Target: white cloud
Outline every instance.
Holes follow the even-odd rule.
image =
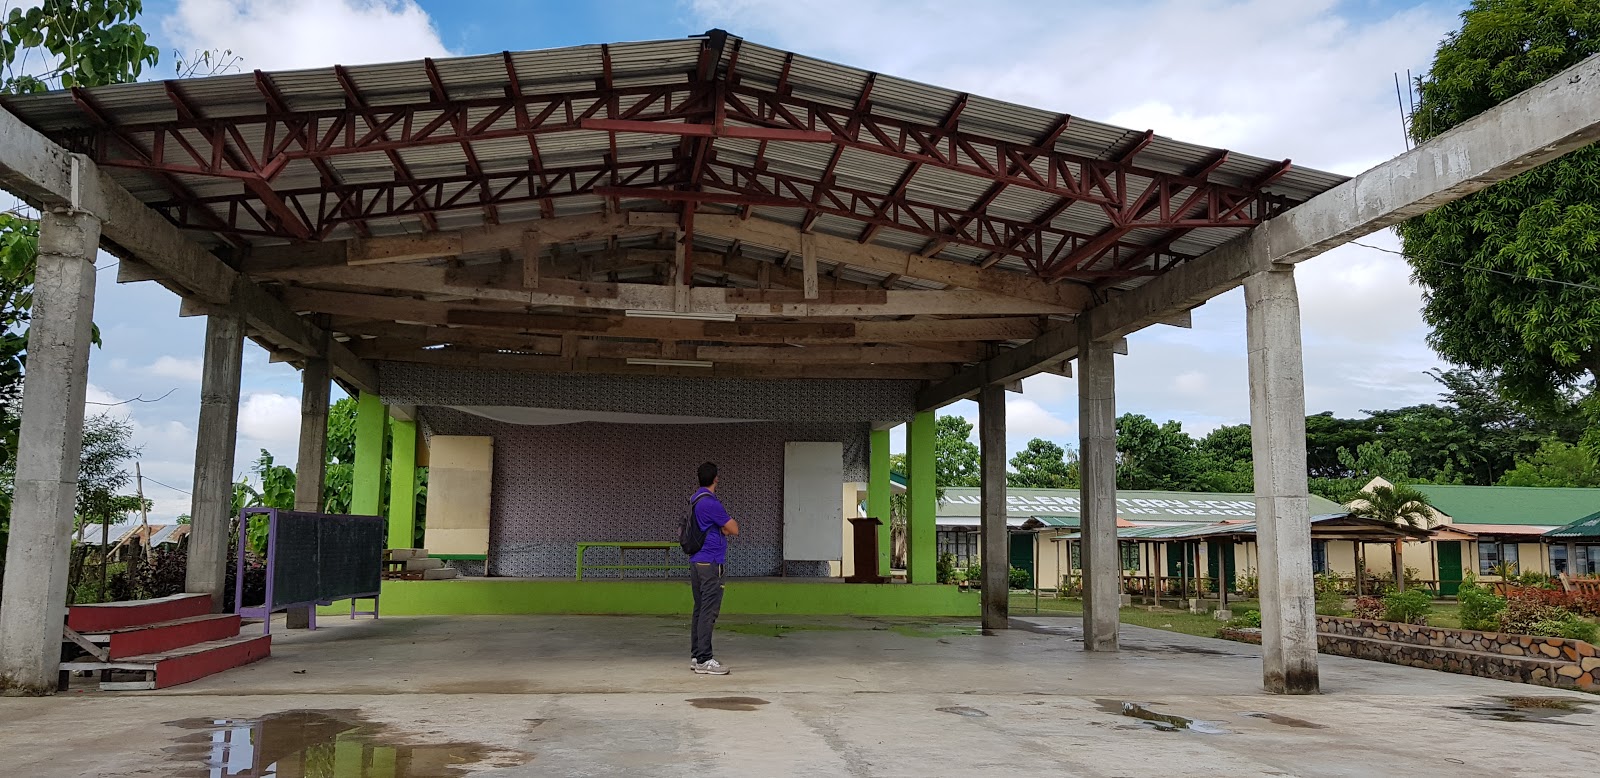
[[[271,448],[294,450],[297,446],[300,421],[300,402],[298,398],[271,392],[251,393],[241,404],[238,427],[240,436]]]
[[[151,375],[169,378],[187,382],[198,382],[202,379],[203,365],[203,360],[199,358],[183,358],[170,355],[162,355],[146,369]]]
[[[450,55],[427,13],[414,0],[179,0],[174,12],[163,20],[163,31],[182,51],[227,49],[242,57],[244,69],[282,70],[407,60]]]

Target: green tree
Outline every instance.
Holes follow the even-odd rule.
[[[935,482],[942,487],[975,487],[980,485],[980,449],[970,440],[973,424],[960,416],[949,415],[936,418],[934,447],[935,451]]]
[[[1008,486],[1023,488],[1073,489],[1080,486],[1079,460],[1076,450],[1068,450],[1050,441],[1035,437],[1027,443],[1026,448],[1010,459],[1012,471],[1007,475]]]
[[[1253,452],[1250,425],[1243,424],[1219,427],[1197,443],[1190,469],[1192,473],[1188,489],[1205,492],[1247,493],[1253,491]]]
[[[1519,460],[1513,469],[1505,473],[1499,483],[1504,486],[1570,487],[1600,487],[1600,466],[1593,452],[1586,447],[1553,440],[1547,442],[1532,456]]]
[[[1600,294],[1589,288],[1600,274],[1600,150],[1591,146],[1410,220],[1399,227],[1405,253],[1425,294],[1424,318],[1431,327],[1430,344],[1446,359],[1476,369],[1492,370],[1516,396],[1546,399],[1600,376]],[[1420,100],[1409,129],[1418,142],[1433,138],[1600,51],[1600,4],[1570,0],[1475,0],[1463,16],[1463,26],[1440,43],[1432,68],[1419,80]]]
[[[1195,441],[1183,431],[1180,422],[1171,421],[1158,425],[1147,417],[1137,414],[1123,414],[1116,421],[1117,483],[1119,488],[1139,490],[1181,490],[1190,488]]]
[[[1402,524],[1425,529],[1431,524],[1431,512],[1425,495],[1414,487],[1405,485],[1377,485],[1358,494],[1350,511],[1352,515],[1379,520],[1392,524]]]
[[[142,0],[47,0],[27,10],[14,6],[0,28],[0,91],[17,94],[42,92],[54,88],[89,87],[137,80],[146,65],[156,65],[160,51],[147,43],[147,36],[135,20],[142,11]]]

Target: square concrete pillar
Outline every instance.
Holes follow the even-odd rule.
[[[878,519],[881,523],[878,528],[878,547],[879,551],[878,570],[879,574],[886,577],[890,575],[892,550],[891,503],[892,490],[891,475],[890,429],[873,429],[870,436],[870,468],[867,503],[867,516]]]
[[[32,305],[27,367],[24,385],[3,595],[0,605],[0,693],[10,696],[51,694],[56,686],[64,622],[70,548],[80,457],[95,286],[95,261],[100,232],[100,220],[88,214],[43,213],[41,219]]]
[[[1265,688],[1275,693],[1312,694],[1319,690],[1307,471],[1304,384],[1298,295],[1292,269],[1252,274],[1245,282],[1249,378],[1260,584]]]
[[[416,522],[417,446],[418,426],[416,421],[396,418],[391,421],[391,457],[387,522],[390,547],[411,548],[417,545],[415,538]]]
[[[907,534],[907,581],[914,584],[936,584],[936,524],[937,494],[935,462],[935,411],[924,411],[916,414],[908,426],[907,437],[908,499]]]
[[[980,554],[984,561],[981,594],[981,619],[983,630],[1001,630],[1009,627],[1009,537],[1007,523],[1007,498],[1006,425],[1005,388],[1001,385],[990,385],[981,389],[978,397],[980,410]]]
[[[301,423],[299,434],[296,470],[295,510],[307,512],[322,512],[325,503],[326,457],[327,434],[331,386],[329,365],[326,359],[314,357],[306,360],[302,373]]]
[[[325,506],[326,441],[331,389],[330,368],[325,358],[312,357],[307,359],[301,373],[302,383],[301,423],[299,432],[295,492],[295,511],[322,512]],[[292,629],[308,629],[312,625],[311,607],[290,608],[286,613],[286,627]]]
[[[207,316],[200,407],[197,431],[195,463],[185,589],[191,593],[206,593],[212,596],[214,613],[223,609],[231,519],[243,344],[243,324],[238,317],[225,312],[218,312]]]
[[[1080,427],[1081,560],[1084,571],[1084,646],[1087,651],[1118,651],[1121,596],[1121,568],[1116,526],[1116,417],[1113,343],[1093,341],[1085,329],[1079,345],[1078,372]]]

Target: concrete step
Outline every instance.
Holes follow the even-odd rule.
[[[402,561],[421,558],[426,558],[430,555],[427,549],[419,549],[401,548],[401,549],[388,549],[389,560]]]
[[[457,578],[459,575],[459,571],[453,568],[444,567],[425,570],[423,572],[422,580],[444,580]]]
[[[161,598],[69,606],[67,626],[81,633],[99,633],[129,627],[153,624],[209,614],[212,610],[210,596],[206,594],[180,594]]]
[[[414,558],[406,560],[406,569],[408,572],[432,570],[444,567],[444,561],[439,559],[431,558]]]
[[[207,614],[151,624],[126,627],[99,633],[88,633],[84,635],[89,641],[107,644],[110,658],[115,659],[150,654],[237,636],[240,628],[240,617],[235,614]]]
[[[143,676],[140,681],[102,681],[100,689],[108,691],[162,689],[182,684],[235,667],[257,661],[270,655],[270,635],[241,635],[170,650],[100,662],[92,660],[61,663],[62,672],[105,670],[137,673]]]

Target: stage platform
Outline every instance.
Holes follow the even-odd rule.
[[[383,581],[380,613],[387,615],[483,615],[546,614],[619,615],[689,615],[693,606],[686,578],[586,579],[476,577],[434,581]],[[876,584],[850,584],[838,578],[728,578],[722,610],[724,614],[761,615],[823,615],[976,617],[979,613],[979,595],[950,585]],[[339,603],[318,610],[328,616],[349,615],[348,603]]]

